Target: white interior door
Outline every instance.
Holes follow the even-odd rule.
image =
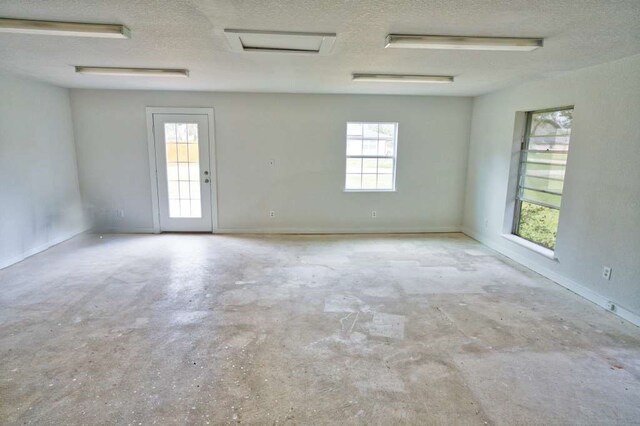
[[[210,162],[208,116],[204,114],[153,114],[153,120],[159,209],[159,217],[160,231],[212,232],[212,212],[211,193],[212,177]]]

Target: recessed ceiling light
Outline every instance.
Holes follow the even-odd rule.
[[[418,83],[451,83],[455,80],[453,76],[427,75],[409,75],[387,74],[352,74],[352,81],[363,82],[385,82]]]
[[[126,26],[115,24],[75,23],[67,22],[47,21],[0,18],[0,32],[30,34],[70,36],[108,38],[130,38],[130,31]]]
[[[335,41],[336,37],[336,33],[320,33],[286,32],[244,30],[224,29],[224,33],[233,51],[242,52],[261,52],[284,53],[292,53],[315,54],[324,55],[328,54]]]
[[[189,71],[185,69],[170,69],[148,68],[132,68],[110,67],[75,66],[76,73],[99,75],[124,76],[155,77],[189,77]]]
[[[496,37],[478,37],[456,36],[424,35],[409,35],[389,34],[386,39],[386,48],[408,48],[431,49],[452,49],[475,50],[527,51],[534,50],[543,46],[543,38],[518,38]]]

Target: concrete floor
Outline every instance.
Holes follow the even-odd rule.
[[[189,235],[78,237],[0,272],[0,423],[5,424],[367,424],[640,424],[640,330],[551,282],[460,234],[387,236],[276,236],[268,237]]]

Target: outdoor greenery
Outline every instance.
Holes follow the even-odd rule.
[[[521,203],[521,215],[517,234],[523,238],[537,243],[552,250],[555,249],[556,238],[559,214],[558,210],[545,207],[525,202]]]

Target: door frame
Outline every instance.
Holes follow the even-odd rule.
[[[159,195],[157,175],[157,166],[154,127],[154,114],[193,115],[207,115],[209,140],[205,142],[209,144],[209,158],[211,178],[210,192],[212,223],[212,233],[216,232],[218,228],[218,220],[217,177],[217,160],[215,143],[214,109],[198,107],[191,108],[176,107],[146,107],[147,136],[152,206],[153,232],[157,234],[161,233],[160,224]]]

